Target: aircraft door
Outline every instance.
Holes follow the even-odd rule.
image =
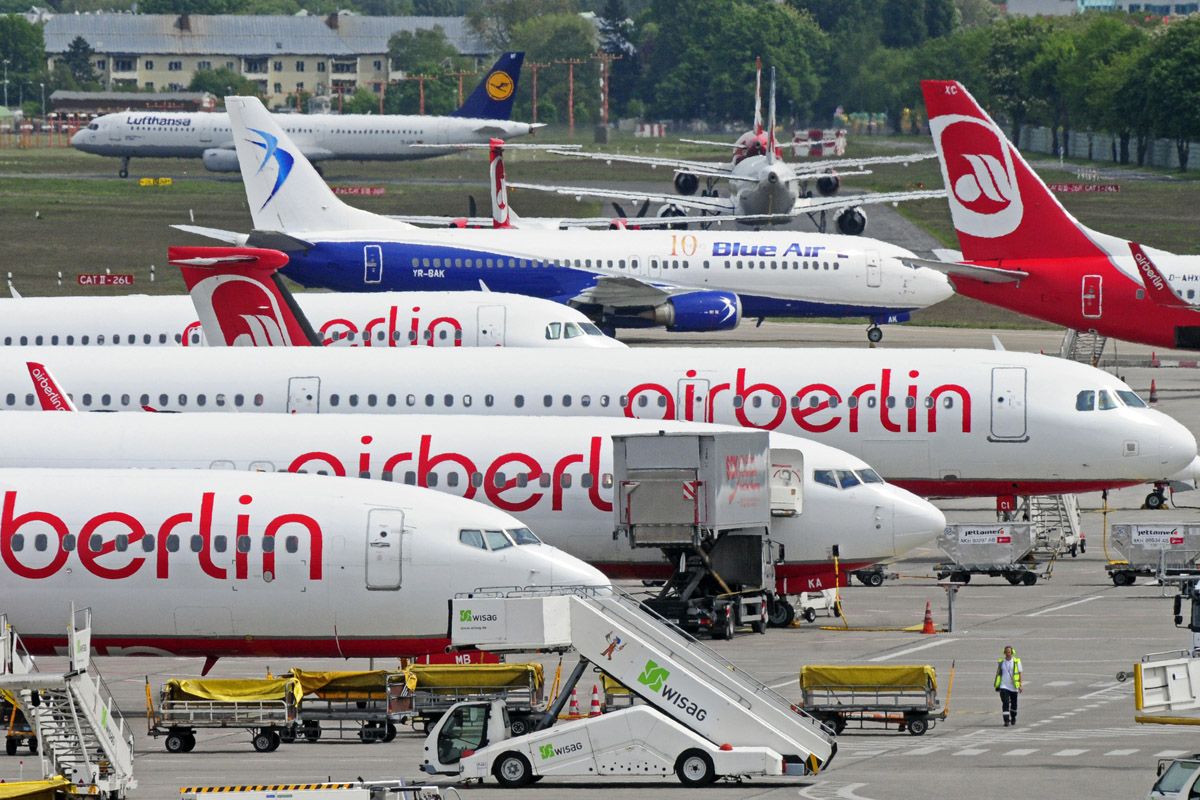
[[[872,251],[866,251],[866,279],[868,287],[877,288],[882,286],[882,275],[881,260],[878,252]]]
[[[383,260],[381,245],[364,245],[364,283],[369,284],[379,284],[382,278]]]
[[[200,124],[198,128],[199,141],[203,144],[211,144],[213,141],[213,128],[207,124]]]
[[[1086,318],[1100,318],[1102,314],[1102,275],[1083,275],[1082,280],[1082,316]]]
[[[711,422],[711,410],[708,400],[709,396],[710,384],[708,380],[690,379],[692,380],[679,380],[676,397],[676,411],[677,419],[685,421],[704,422]]]
[[[124,134],[124,128],[128,125],[127,118],[123,118],[121,122],[107,125],[108,137],[109,141],[113,143],[117,143],[122,141]]]
[[[993,441],[1024,441],[1028,440],[1027,431],[1026,386],[1027,375],[1024,367],[997,367],[992,369],[991,416],[991,435],[989,439]]]
[[[289,379],[288,404],[287,412],[291,414],[302,413],[319,413],[320,378],[315,376],[308,377],[293,377]]]
[[[506,308],[501,305],[480,306],[477,312],[478,331],[477,336],[477,347],[505,346]]]
[[[404,523],[404,513],[398,509],[374,509],[369,512],[366,552],[366,588],[370,590],[395,590],[401,588]]]

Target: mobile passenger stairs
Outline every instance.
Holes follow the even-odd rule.
[[[447,710],[426,738],[424,772],[481,780],[491,774],[504,786],[522,786],[548,776],[676,775],[685,785],[704,785],[723,777],[813,774],[827,765],[837,752],[832,730],[665,619],[645,610],[643,603],[617,589],[522,590],[455,598],[450,605],[451,639],[455,647],[476,647],[494,652],[575,651],[580,659],[551,705],[528,734],[513,735],[501,700],[459,703]],[[572,691],[590,666],[630,690],[641,702],[606,714],[555,724]]]
[[[133,775],[133,736],[98,671],[90,662],[91,613],[88,608],[76,613],[73,609],[68,629],[69,667],[65,674],[41,673],[4,615],[0,615],[0,685],[15,702],[18,709],[29,722],[39,743],[43,778],[61,775],[75,785],[108,798],[122,798],[138,785]]]
[[[776,583],[774,568],[778,547],[768,539],[773,508],[769,438],[765,431],[704,434],[666,433],[614,436],[615,538],[626,535],[632,548],[658,548],[676,569],[655,597],[645,600],[645,606],[690,632],[704,630],[714,638],[732,639],[736,627],[748,626],[757,633],[766,633]]]

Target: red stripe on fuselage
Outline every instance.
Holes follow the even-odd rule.
[[[1047,495],[1081,493],[1138,485],[1144,481],[1128,480],[1123,481],[1071,479],[1038,481],[989,479],[955,480],[936,480],[920,478],[892,478],[889,482],[920,496],[928,498],[960,498],[1019,495]]]
[[[186,657],[236,657],[351,658],[418,656],[444,652],[451,642],[446,637],[364,637],[360,638],[243,636],[225,637],[105,635],[92,633],[92,647],[100,655],[168,655]],[[66,637],[55,635],[21,635],[21,640],[32,655],[61,655],[66,652]]]

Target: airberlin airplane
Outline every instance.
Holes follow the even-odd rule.
[[[385,657],[440,652],[446,644],[446,601],[484,585],[609,585],[596,569],[540,541],[512,515],[468,500],[414,487],[367,481],[331,481],[303,475],[161,470],[0,469],[0,583],[4,588],[2,609],[31,652],[50,655],[66,644],[63,624],[72,603],[93,609],[93,645],[100,654],[204,656],[211,662],[220,656]]]
[[[514,294],[485,292],[326,293],[298,293],[294,299],[325,345],[376,347],[430,346],[435,347],[623,347],[619,342],[606,336],[580,312],[558,303]],[[185,296],[136,295],[117,297],[25,297],[0,300],[0,345],[140,346],[197,345],[206,343],[191,299]],[[244,343],[271,344],[273,331],[266,326],[246,330]]]
[[[190,414],[0,414],[0,467],[127,467],[283,471],[378,479],[420,486],[483,502],[518,516],[545,541],[596,566],[612,578],[667,578],[672,570],[659,550],[630,548],[627,540],[614,541],[612,435],[662,431],[712,431],[714,427],[695,423],[588,417],[584,418],[401,415],[321,416]],[[832,586],[835,579],[830,547],[839,546],[841,582],[852,571],[928,543],[945,528],[944,514],[927,502],[885,482],[862,460],[819,443],[775,432],[771,434],[772,486],[787,500],[774,509],[770,537],[784,548],[776,588],[781,597]]]
[[[1046,321],[1125,340],[1167,348],[1200,349],[1200,256],[1172,254],[1089,229],[1069,213],[963,85],[953,81],[922,81],[932,136],[941,162],[951,214],[958,235],[964,263],[921,262],[947,273],[958,293]]]

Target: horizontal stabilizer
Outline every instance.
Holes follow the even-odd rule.
[[[951,277],[962,277],[989,284],[1010,283],[1018,282],[1029,276],[1028,272],[1018,270],[961,263],[952,263],[936,260],[901,257],[902,262],[913,267],[926,267],[943,273]]]
[[[181,224],[173,224],[172,228],[206,238],[224,242],[237,246],[242,246],[246,244],[248,238],[247,234],[200,226]]]
[[[313,243],[279,231],[255,230],[245,239],[244,246],[265,249],[285,251],[308,250],[314,247]]]
[[[1136,264],[1142,277],[1147,294],[1158,305],[1171,308],[1196,308],[1185,301],[1171,288],[1166,278],[1160,271],[1138,243],[1130,241],[1129,246]]]

